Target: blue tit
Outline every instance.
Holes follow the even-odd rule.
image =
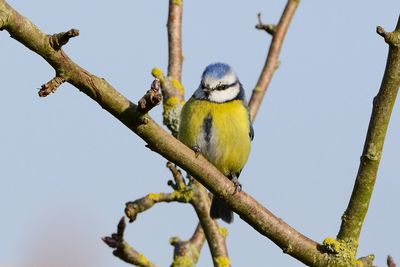
[[[235,72],[229,65],[222,63],[216,63],[208,65],[202,75],[200,86],[182,108],[180,126],[178,135],[178,139],[190,148],[195,148],[209,161],[235,184],[237,190],[241,188],[238,178],[248,158],[254,133],[250,118],[244,91]],[[224,201],[218,197],[214,197],[211,205],[210,216],[213,218],[220,218],[229,224],[233,221],[233,213]]]

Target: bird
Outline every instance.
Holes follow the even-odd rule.
[[[208,65],[202,73],[200,84],[191,97],[184,105],[181,110],[180,123],[178,134],[178,139],[187,146],[200,153],[220,171],[234,183],[236,191],[240,191],[242,187],[238,180],[240,174],[248,159],[251,147],[251,142],[254,137],[254,132],[245,95],[244,89],[232,67],[225,63],[218,62]],[[225,202],[220,198],[214,196],[211,204],[210,213],[211,218],[215,219],[219,218],[228,223],[233,222],[233,212]]]

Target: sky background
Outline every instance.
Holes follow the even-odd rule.
[[[171,178],[163,158],[144,147],[143,141],[89,98],[67,83],[47,98],[37,97],[38,87],[53,77],[54,71],[44,60],[11,38],[4,30],[0,35],[0,86],[1,90],[0,125],[0,267],[129,266],[112,255],[112,251],[99,239],[114,232],[127,202],[153,192],[170,191],[166,181]],[[250,158],[241,176],[243,188],[279,217],[307,236],[319,242],[329,236],[336,236],[340,225],[340,218],[348,203],[356,174],[372,107],[372,100],[379,88],[387,56],[387,45],[375,32],[376,25],[381,25],[388,31],[393,30],[400,12],[399,0],[369,1],[314,1],[301,2],[290,27],[280,56],[281,64],[274,77],[255,123],[255,137]],[[158,67],[167,70],[167,39],[166,28],[168,1],[93,1],[62,1],[48,0],[26,1],[8,0],[10,4],[47,33],[56,33],[77,27],[82,35],[72,40],[63,48],[73,60],[94,74],[104,78],[133,102],[137,102],[152,83],[151,68]],[[262,12],[264,23],[277,22],[287,1],[217,1],[206,0],[184,2],[183,36],[184,60],[183,82],[188,98],[198,85],[202,71],[209,63],[220,61],[229,63],[236,71],[249,96],[264,63],[271,37],[267,34],[254,29],[258,12]],[[385,266],[386,255],[391,254],[400,264],[399,196],[400,108],[397,102],[393,112],[371,205],[361,235],[358,256],[375,253],[375,265]],[[136,222],[127,226],[126,241],[160,266],[170,266],[173,248],[167,243],[171,236],[189,237],[198,222],[190,205],[174,204],[161,204],[139,216]],[[229,233],[227,243],[233,266],[303,266],[300,262],[286,255],[273,243],[256,232],[236,215],[234,223],[227,226]],[[204,246],[198,267],[212,266],[209,250]],[[161,124],[161,110],[158,106],[150,114]]]

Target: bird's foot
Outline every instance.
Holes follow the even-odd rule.
[[[198,157],[201,153],[201,151],[199,146],[195,145],[196,146],[192,147],[192,149],[195,153],[195,157],[198,158]]]
[[[234,194],[242,191],[242,186],[237,177],[233,177],[231,181],[232,181],[235,187],[235,189]]]

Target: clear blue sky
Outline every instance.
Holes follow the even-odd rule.
[[[111,250],[101,242],[100,237],[111,234],[123,212],[125,202],[141,197],[149,192],[170,191],[166,181],[171,178],[163,158],[144,147],[144,142],[91,100],[70,85],[63,85],[55,94],[43,99],[37,97],[37,88],[53,77],[54,71],[46,62],[9,37],[7,32],[0,32],[0,86],[2,91],[0,110],[0,207],[1,215],[0,266],[37,267],[97,266],[128,266],[111,254]],[[375,27],[380,24],[387,30],[394,29],[400,10],[399,0],[371,1],[351,1],[302,1],[287,35],[281,56],[281,64],[273,80],[255,124],[255,136],[251,157],[241,176],[244,189],[277,215],[307,236],[320,242],[326,237],[336,235],[353,186],[372,106],[372,100],[379,88],[386,60],[387,46],[375,32]],[[150,72],[154,66],[166,69],[167,59],[166,26],[168,1],[89,1],[21,1],[7,1],[48,34],[75,28],[80,29],[82,35],[71,40],[64,50],[79,64],[91,72],[106,79],[133,102],[137,101],[149,87],[152,80]],[[207,64],[220,60],[234,66],[249,96],[263,65],[270,40],[268,35],[253,28],[261,11],[265,22],[277,22],[286,1],[215,1],[184,1],[184,64],[183,81],[188,97],[199,84],[201,72]],[[375,253],[376,265],[383,266],[388,253],[400,263],[399,197],[400,107],[395,105],[375,189],[360,240],[359,256]],[[127,225],[126,240],[160,266],[169,266],[173,251],[167,240],[173,236],[188,238],[194,229],[197,221],[191,206],[179,204],[162,204],[139,216],[135,224]],[[234,266],[302,266],[299,262],[284,254],[276,245],[253,230],[236,215],[234,224],[229,225],[228,248]],[[212,266],[208,247],[204,247],[198,267]],[[161,107],[150,112],[161,123]]]

